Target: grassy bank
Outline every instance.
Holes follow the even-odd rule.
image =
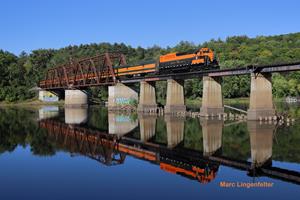
[[[22,101],[12,102],[4,102],[6,101],[0,102],[0,106],[38,106],[49,105],[64,106],[64,102],[65,101],[61,100],[57,102],[43,102],[35,98],[36,99],[31,99]],[[249,104],[249,98],[237,98],[227,99],[228,98],[224,99],[224,104]],[[201,105],[202,99],[203,98],[198,98],[196,99],[185,99],[186,103],[185,101],[187,107],[198,107]],[[92,99],[94,100],[92,102],[95,104],[100,104],[104,102],[96,99]],[[274,102],[280,102],[284,100],[285,99],[280,98],[276,98],[275,97]],[[163,105],[165,105],[165,100],[157,100],[157,102]]]
[[[225,98],[224,100],[224,104],[249,104],[250,98],[248,97],[249,98],[245,97],[244,97],[242,98],[230,98],[232,99]],[[186,99],[186,105],[189,107],[193,107],[201,105],[202,99],[203,98],[199,98],[195,99]],[[274,98],[273,101],[276,102],[281,102],[285,100],[282,98]]]
[[[4,101],[0,102],[0,107],[3,106],[1,107],[5,107],[22,106],[37,106],[35,107],[46,105],[51,105],[62,106],[64,105],[64,101],[52,102],[43,102],[37,99],[28,99],[28,100],[12,102],[6,102]]]
[[[249,103],[249,98],[235,98],[231,99],[224,99],[224,104],[245,104]],[[199,98],[195,99],[186,99],[186,104],[188,107],[192,107],[201,105],[202,101],[202,98]]]

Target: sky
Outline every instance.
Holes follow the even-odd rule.
[[[179,41],[189,41],[198,44],[213,39],[225,39],[229,36],[242,35],[253,37],[260,35],[275,35],[289,33],[300,32],[300,0],[287,0],[283,1],[275,0],[205,0],[148,0],[113,0],[109,1],[99,0],[0,0],[0,48],[18,55],[22,51],[29,53],[33,50],[44,48],[60,48],[65,46],[104,42],[117,43],[123,42],[134,47],[141,46],[146,48],[154,45],[158,45],[163,47],[176,45]]]

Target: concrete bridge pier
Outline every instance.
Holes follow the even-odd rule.
[[[224,124],[223,120],[213,119],[205,119],[201,118],[200,121],[201,127],[202,125],[203,143],[203,152],[204,156],[208,156],[212,155],[219,150],[222,146],[222,140],[223,122]]]
[[[224,113],[223,99],[222,95],[221,82],[221,78],[219,77],[212,77],[204,76],[203,79],[203,90],[202,105],[200,111],[200,115],[203,116],[216,116],[220,114]]]
[[[271,162],[272,152],[273,137],[273,133],[275,128],[275,124],[260,124],[254,121],[248,121],[247,123],[247,127],[250,135],[251,153],[252,163],[253,167],[260,167]]]
[[[108,87],[108,110],[114,110],[129,109],[133,109],[137,105],[138,99],[138,95],[136,91],[129,87],[121,83],[117,83],[116,85]]]
[[[256,74],[252,73],[251,76],[251,84],[250,99],[250,103],[247,115],[248,120],[258,120],[261,118],[269,117],[273,117],[275,114],[275,110],[273,104],[272,95],[272,91],[271,74],[269,73],[263,73],[265,74],[260,73]]]
[[[173,148],[178,145],[182,140],[183,142],[184,130],[184,123],[185,119],[181,117],[178,117],[170,115],[165,115],[164,119],[165,119],[167,131],[167,144],[168,148]]]
[[[140,134],[140,139],[142,142],[146,142],[150,139],[155,135],[156,127],[156,116],[150,115],[139,115]]]
[[[61,94],[58,92],[44,90],[40,90],[38,96],[39,94],[39,100],[45,102],[55,102],[59,101]]]
[[[140,84],[140,93],[139,102],[137,110],[140,112],[156,112],[157,108],[156,99],[155,86],[155,82],[150,82],[142,81]]]
[[[186,108],[184,100],[184,81],[180,80],[169,79],[167,82],[167,97],[166,104],[164,108],[165,115],[166,114],[170,114],[180,112],[185,112],[186,110]]]
[[[65,106],[68,107],[86,107],[88,104],[88,96],[86,92],[82,90],[65,90]]]

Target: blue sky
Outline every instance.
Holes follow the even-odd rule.
[[[155,45],[166,46],[174,46],[180,41],[190,41],[197,44],[215,38],[224,39],[228,36],[239,35],[246,35],[253,37],[260,35],[271,35],[298,32],[300,31],[300,1],[294,0],[277,1],[249,0],[205,0],[177,0],[167,1],[159,0],[146,1],[140,0],[115,0],[111,1],[89,0],[0,0],[0,48],[18,54],[23,50],[27,52],[40,48],[58,48],[71,45],[106,42],[123,42],[134,47],[138,46],[147,47]]]

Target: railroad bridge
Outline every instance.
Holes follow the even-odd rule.
[[[184,80],[188,79],[199,78],[203,78],[203,90],[202,105],[199,112],[203,116],[211,116],[223,114],[224,110],[222,91],[222,77],[227,76],[236,76],[248,74],[251,76],[250,104],[247,112],[248,120],[257,120],[261,118],[272,117],[276,114],[272,98],[272,89],[271,74],[277,72],[288,72],[300,70],[300,63],[293,63],[263,66],[240,67],[228,69],[212,68],[204,70],[186,70],[176,71],[170,70],[163,73],[157,73],[157,69],[159,65],[156,61],[130,66],[126,64],[126,60],[124,55],[120,53],[106,53],[100,55],[66,63],[66,64],[49,69],[46,74],[45,79],[39,83],[40,88],[39,97],[42,101],[50,93],[55,96],[64,96],[66,106],[80,106],[88,104],[88,96],[84,90],[89,87],[108,85],[108,108],[111,110],[117,110],[127,105],[138,103],[137,111],[142,112],[156,112],[157,108],[155,82],[158,81],[167,81],[167,87],[166,104],[164,107],[165,114],[170,114],[178,112],[183,112],[186,110],[184,94]],[[131,88],[132,83],[140,83],[140,94]],[[179,63],[186,69],[190,64]],[[199,65],[195,62],[193,66]]]

